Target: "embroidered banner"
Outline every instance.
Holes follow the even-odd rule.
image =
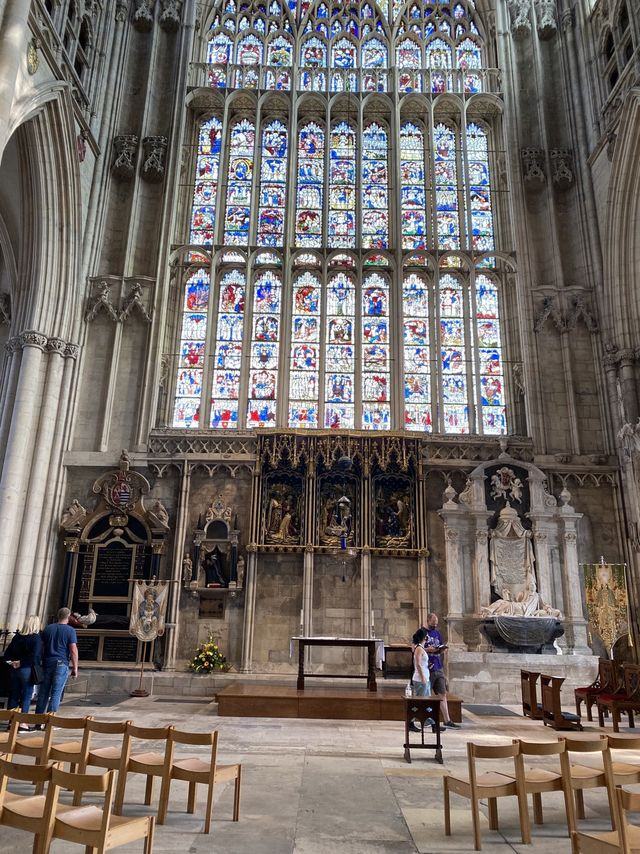
[[[600,637],[609,656],[616,641],[629,632],[628,613],[628,604],[626,580],[626,564],[608,564],[603,559],[598,564],[582,564],[589,630]]]

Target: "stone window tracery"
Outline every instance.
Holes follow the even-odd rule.
[[[227,2],[216,4],[206,47],[206,83],[213,89],[242,90],[257,101],[255,110],[231,101],[200,126],[189,240],[181,261],[183,294],[173,426],[225,428],[270,427],[431,431],[449,433],[503,433],[507,430],[503,339],[499,314],[504,274],[494,253],[498,247],[492,180],[496,129],[484,119],[482,99],[469,114],[462,102],[496,89],[498,74],[486,67],[481,28],[469,0],[454,3],[294,2]],[[447,91],[458,99],[438,100]]]

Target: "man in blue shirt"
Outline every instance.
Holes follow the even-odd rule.
[[[36,707],[36,713],[54,712],[58,710],[64,689],[70,673],[73,679],[77,677],[78,669],[78,657],[77,638],[75,629],[68,625],[71,611],[67,608],[61,608],[58,612],[58,621],[46,627],[42,635],[43,644],[42,661],[44,673],[44,678],[40,685]]]
[[[438,629],[438,616],[434,613],[428,614],[426,630],[427,636],[424,643],[425,649],[428,654],[430,679],[432,694],[441,696],[441,707],[444,726],[457,729],[458,725],[450,719],[446,697],[447,688],[441,660],[441,654],[446,648],[443,638]]]

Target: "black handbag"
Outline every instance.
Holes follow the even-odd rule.
[[[33,664],[31,667],[31,680],[34,685],[38,685],[43,682],[44,675],[44,671],[42,666],[38,664]]]

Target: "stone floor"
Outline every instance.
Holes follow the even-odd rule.
[[[94,695],[84,699],[72,696],[60,711],[66,715],[91,714],[102,720],[129,719],[146,726],[173,724],[182,729],[201,731],[216,728],[220,731],[219,757],[222,762],[242,762],[243,780],[240,823],[231,822],[232,785],[221,786],[216,796],[212,834],[203,835],[202,796],[195,816],[185,814],[186,784],[174,783],[168,824],[156,829],[155,852],[247,854],[405,854],[445,854],[473,850],[469,802],[452,795],[453,836],[444,836],[442,805],[442,775],[448,772],[463,772],[466,766],[466,742],[503,743],[516,736],[538,741],[554,739],[554,734],[537,722],[524,719],[519,714],[485,717],[465,711],[462,729],[444,732],[444,766],[436,764],[431,751],[414,752],[411,765],[403,761],[403,725],[393,722],[374,722],[217,718],[216,705],[192,698],[158,697],[131,699],[123,695]],[[512,797],[499,802],[501,832],[489,831],[483,804],[483,852],[549,852],[570,854],[561,794],[544,795],[545,825],[533,827],[533,845],[523,846],[519,836],[516,803]],[[608,812],[603,789],[585,793],[587,816],[584,829],[606,829]],[[3,827],[0,833],[0,854],[30,851],[32,836]],[[127,789],[125,815],[145,814],[142,776],[130,776]],[[52,845],[52,852],[82,851],[80,847],[57,842]],[[118,850],[142,852],[141,842]]]

